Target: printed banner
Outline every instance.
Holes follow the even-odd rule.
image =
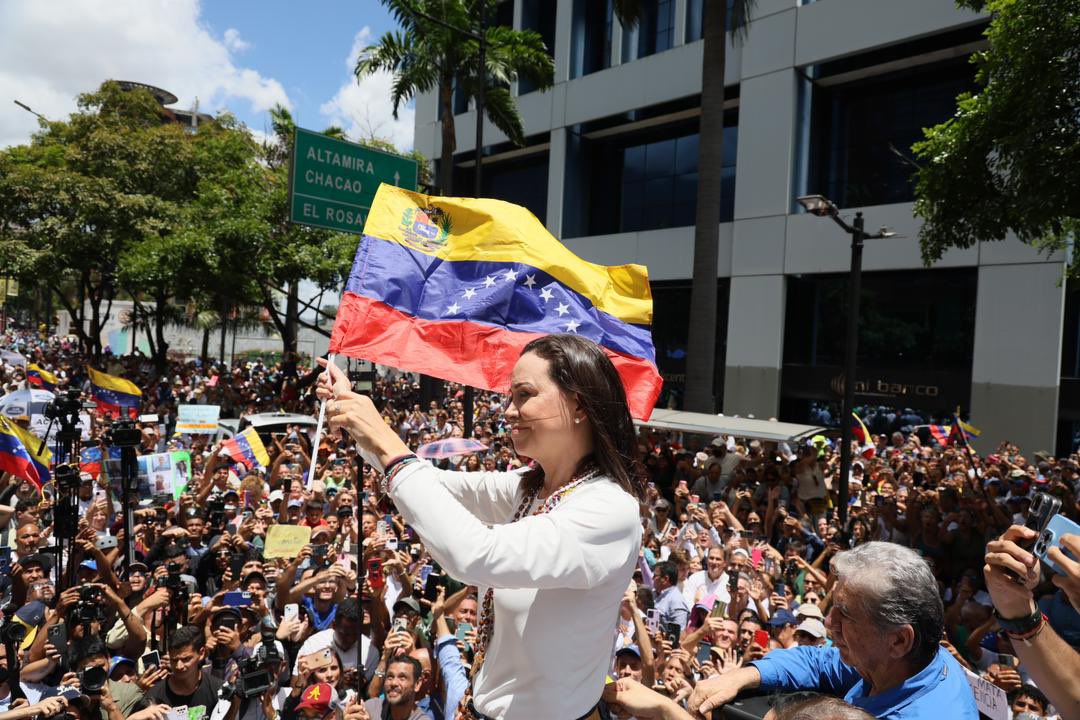
[[[220,413],[220,405],[179,405],[177,422],[175,432],[183,434],[205,434],[212,435],[217,432]]]

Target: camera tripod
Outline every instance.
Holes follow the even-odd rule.
[[[79,505],[78,490],[80,482],[78,465],[80,438],[79,413],[84,407],[79,389],[71,388],[48,404],[45,409],[45,415],[51,420],[44,436],[49,435],[54,423],[58,423],[60,427],[56,433],[53,459],[55,496],[54,533],[58,545],[50,550],[56,554],[55,570],[56,588],[58,594],[75,584],[74,542],[78,532]],[[66,574],[62,566],[65,557],[68,562]],[[39,454],[44,450],[47,441],[43,439]]]

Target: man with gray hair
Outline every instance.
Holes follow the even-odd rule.
[[[781,691],[815,690],[839,697],[879,718],[898,720],[935,717],[977,720],[978,714],[972,691],[958,662],[939,644],[943,633],[944,611],[935,580],[926,562],[911,549],[887,542],[870,542],[836,555],[831,564],[836,576],[832,607],[825,621],[833,639],[834,647],[800,647],[774,651],[744,667],[698,683],[690,699],[690,709],[703,714],[735,698],[741,690],[759,687]]]

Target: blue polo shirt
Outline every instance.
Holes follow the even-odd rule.
[[[854,669],[841,661],[839,649],[820,647],[798,647],[770,652],[763,659],[752,662],[761,675],[761,688],[784,691],[813,690],[840,697],[880,719],[895,720],[912,720],[924,718],[948,718],[952,720],[978,720],[979,716],[972,690],[959,663],[944,649],[939,647],[937,654],[927,666],[895,688],[880,694],[868,695],[865,681]]]

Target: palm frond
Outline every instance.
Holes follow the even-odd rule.
[[[518,112],[513,98],[507,88],[500,86],[489,86],[485,95],[485,111],[493,124],[513,143],[518,146],[524,145],[524,133],[521,118]]]
[[[635,28],[644,14],[645,8],[643,0],[614,0],[613,5],[614,16],[618,19],[625,29],[631,30]],[[726,0],[707,0],[706,1],[722,2]]]

